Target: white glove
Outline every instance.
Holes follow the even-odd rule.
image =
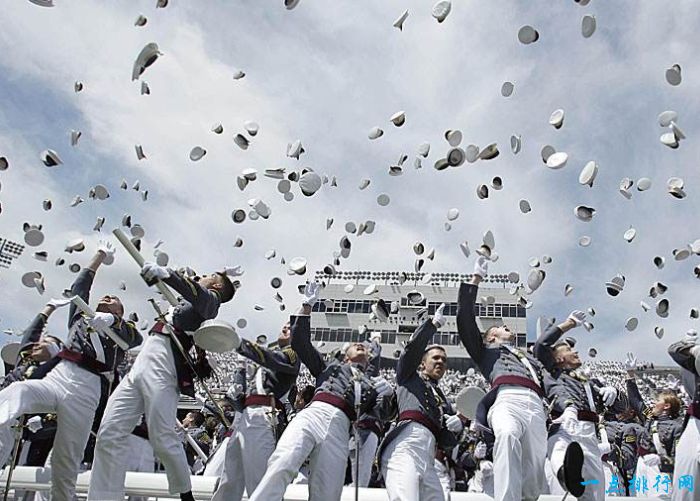
[[[385,378],[381,376],[377,376],[372,378],[374,388],[377,393],[377,397],[383,397],[388,395],[392,393],[393,389],[389,382]]]
[[[141,272],[143,276],[147,281],[158,280],[162,280],[167,279],[170,275],[170,271],[165,267],[163,267],[151,262],[146,262],[143,266]]]
[[[660,465],[661,461],[660,456],[656,454],[649,454],[642,456],[642,459],[646,465],[651,467],[658,466]]]
[[[611,446],[609,442],[604,442],[606,443],[599,443],[598,446],[599,452],[601,457],[607,454],[610,454],[611,450]]]
[[[479,466],[480,470],[484,476],[489,476],[493,475],[493,463],[490,461],[481,461]]]
[[[442,303],[436,310],[433,316],[433,320],[432,321],[436,328],[439,328],[446,324],[446,319],[444,313],[445,303]]]
[[[306,284],[304,291],[304,297],[303,304],[308,305],[312,307],[318,300],[320,295],[321,289],[321,284],[314,282],[310,282]]]
[[[475,448],[474,451],[474,457],[477,459],[482,459],[486,457],[487,451],[487,446],[485,442],[479,442]]]
[[[88,318],[87,321],[88,325],[97,331],[103,331],[110,327],[115,321],[115,317],[110,313],[97,312],[93,318]]]
[[[114,260],[114,256],[116,249],[113,244],[109,242],[101,239],[98,243],[97,252],[100,252],[104,254],[103,262],[106,264],[111,264]]]
[[[26,425],[28,429],[31,433],[35,433],[42,429],[43,427],[42,421],[40,416],[33,416],[33,417],[27,420]]]
[[[637,366],[637,360],[631,352],[627,352],[627,357],[624,363],[625,369],[628,371],[632,371],[636,370]]]
[[[574,406],[570,405],[564,411],[557,419],[553,420],[553,423],[558,424],[569,422],[573,422],[578,421],[578,411]]]
[[[375,331],[371,333],[369,337],[370,342],[374,342],[381,343],[381,332]]]
[[[460,433],[463,429],[463,424],[459,416],[455,415],[448,415],[445,419],[445,425],[447,429],[451,432],[456,433]]]
[[[72,300],[72,298],[63,298],[55,299],[57,298],[52,298],[51,300],[47,302],[47,306],[51,306],[55,309],[71,304]]]
[[[611,407],[617,398],[618,391],[613,387],[607,386],[600,389],[600,396],[605,406]]]
[[[479,255],[475,261],[474,270],[474,275],[479,275],[482,279],[486,277],[488,273],[488,261],[486,257]]]
[[[582,311],[578,310],[573,310],[570,314],[567,319],[568,320],[572,320],[575,324],[576,328],[577,327],[581,326],[584,322],[586,318],[586,313]]]
[[[244,274],[244,272],[240,264],[232,267],[225,267],[224,269],[224,273],[229,276],[234,277],[240,276]]]
[[[202,471],[204,468],[204,464],[201,458],[197,458],[194,463],[192,467],[192,471],[195,475]]]

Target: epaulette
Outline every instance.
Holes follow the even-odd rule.
[[[291,364],[295,364],[297,360],[297,355],[295,351],[290,347],[285,347],[282,351],[288,358]]]

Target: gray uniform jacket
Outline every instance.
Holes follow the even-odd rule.
[[[163,281],[180,295],[178,304],[174,309],[172,316],[172,324],[175,329],[175,334],[186,352],[189,352],[193,345],[193,338],[186,332],[195,332],[205,320],[216,318],[221,301],[217,292],[206,289],[193,280],[169,268],[170,276]],[[193,373],[175,344],[171,339],[171,345],[174,355],[179,389],[181,393],[194,397]],[[163,333],[162,327],[157,322],[151,332]]]
[[[7,367],[5,376],[0,384],[0,389],[3,389],[11,383],[17,381],[21,381],[25,379],[41,379],[52,369],[56,366],[60,359],[55,357],[42,363],[35,362],[28,357],[33,345],[41,339],[48,317],[40,312],[32,321],[28,327],[24,330],[17,359],[14,367]]]
[[[405,347],[398,361],[396,371],[396,381],[398,386],[396,391],[399,411],[399,422],[387,435],[381,446],[377,456],[380,461],[383,451],[401,432],[413,419],[401,418],[413,412],[420,413],[426,420],[424,426],[432,431],[435,436],[437,447],[444,450],[452,449],[457,443],[459,436],[445,429],[443,416],[455,413],[450,403],[438,386],[438,382],[429,378],[424,377],[417,372],[426,348],[431,341],[437,329],[430,318],[418,327]]]
[[[590,413],[602,413],[604,406],[600,396],[600,391],[605,385],[597,379],[589,379],[574,369],[557,369],[553,354],[553,347],[563,333],[556,325],[549,328],[537,341],[534,348],[535,354],[542,363],[549,373],[545,375],[544,385],[546,394],[552,406],[552,413],[556,416],[560,415],[568,406],[573,405],[579,412],[579,418],[581,418],[582,411]],[[620,413],[627,407],[619,392],[618,396],[612,406],[612,412]],[[585,389],[586,383],[590,383],[591,391],[594,402],[594,409],[590,406]],[[557,427],[553,426],[549,432],[555,432]]]
[[[621,460],[623,469],[627,472],[632,472],[636,469],[637,460],[639,456],[639,446],[646,432],[645,428],[637,422],[628,422],[624,424],[622,431],[621,450],[622,459]]]
[[[361,445],[366,441],[370,433],[374,433],[380,438],[383,433],[383,415],[386,414],[387,406],[376,406],[368,412],[361,414],[357,421],[357,425],[359,432]],[[365,374],[370,377],[378,376],[380,371],[381,354],[382,348],[380,343],[375,341],[370,344],[370,359]]]
[[[80,354],[81,360],[75,363],[94,373],[102,373],[113,372],[123,360],[125,353],[112,339],[98,334],[89,326],[83,313],[78,311],[75,304],[71,304],[69,308],[69,331],[64,347],[70,352]],[[130,348],[138,345],[142,342],[142,337],[132,322],[117,318],[111,327],[113,332],[128,344]],[[85,268],[80,273],[71,287],[71,295],[78,296],[88,303],[95,274],[92,270]],[[59,357],[65,356],[60,352]]]
[[[683,431],[683,418],[672,418],[666,415],[654,417],[651,408],[645,405],[636,383],[635,379],[627,379],[627,390],[630,403],[644,425],[644,432],[639,437],[637,445],[639,455],[658,454],[661,460],[660,471],[669,473],[673,472],[676,445]],[[653,433],[657,433],[663,450],[658,451],[653,439]]]
[[[478,327],[474,310],[478,287],[472,284],[462,283],[459,290],[458,297],[457,324],[460,340],[486,379],[490,381],[492,388],[482,399],[477,409],[475,421],[483,428],[488,429],[487,419],[488,411],[495,401],[497,396],[499,385],[504,384],[523,386],[531,389],[543,397],[543,365],[534,357],[525,351],[517,348],[509,348],[505,346],[488,346],[484,343],[483,336]],[[521,360],[526,358],[536,374],[536,380],[525,363]]]
[[[700,373],[698,373],[698,363],[695,356],[690,350],[696,345],[684,340],[669,345],[668,352],[674,361],[684,369],[681,374],[681,380],[686,390],[693,400],[688,410],[688,414],[700,419]]]
[[[533,381],[531,373],[518,356],[504,346],[489,347],[484,343],[483,336],[478,327],[474,310],[478,287],[472,284],[462,283],[459,290],[458,300],[457,323],[459,338],[484,376],[493,384],[499,376],[518,376]],[[542,365],[536,358],[524,351],[516,348],[517,352],[522,356],[526,357],[538,375],[539,383],[543,378]]]
[[[273,350],[242,339],[238,352],[245,357],[261,366],[262,376],[263,395],[272,395],[279,401],[290,389],[295,382],[300,370],[300,361],[293,349],[289,347]],[[249,384],[245,395],[260,395],[256,384]]]
[[[361,364],[345,363],[335,360],[326,362],[321,353],[311,344],[310,321],[310,316],[291,316],[290,321],[292,336],[291,346],[316,380],[316,388],[314,400],[327,401],[329,396],[335,401],[334,405],[342,410],[352,422],[358,417],[355,408],[355,378],[360,385],[360,397],[359,414],[370,412],[375,406],[384,404],[385,399],[378,399],[370,378],[365,373],[365,369]]]

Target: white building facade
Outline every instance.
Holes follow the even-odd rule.
[[[316,280],[326,282],[320,301],[314,305],[311,316],[312,339],[323,353],[341,349],[345,343],[365,341],[374,330],[382,333],[382,366],[393,366],[403,345],[420,323],[416,313],[426,308],[431,316],[441,303],[445,303],[446,324],[436,333],[433,342],[445,346],[450,368],[465,370],[474,365],[458,337],[456,321],[458,292],[460,283],[469,279],[470,275],[451,273],[420,273],[345,271],[336,273],[332,278],[322,272],[316,272]],[[527,343],[526,328],[527,324],[526,311],[517,301],[517,297],[510,294],[508,276],[495,274],[486,278],[479,287],[479,299],[476,306],[477,322],[482,332],[494,325],[506,325],[517,334],[517,345],[524,347]],[[380,298],[393,310],[384,323],[372,315],[372,307]],[[423,301],[411,303],[406,295],[417,292],[422,293]]]

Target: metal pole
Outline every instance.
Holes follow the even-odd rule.
[[[359,501],[359,472],[360,448],[359,435],[356,421],[353,425],[353,427],[355,442],[355,501]],[[357,409],[356,414],[357,416]]]
[[[16,465],[19,448],[21,442],[22,432],[24,425],[25,420],[25,416],[22,416],[19,420],[16,426],[17,430],[16,435],[11,462],[9,466],[8,475],[4,493],[3,497],[3,501],[7,501],[14,469]]]

